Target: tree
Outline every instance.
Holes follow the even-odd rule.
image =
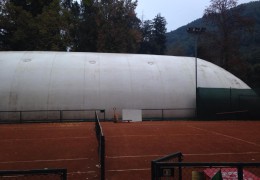
[[[135,9],[137,5],[137,1],[132,2],[132,0],[123,0],[119,1],[115,0],[101,0],[98,4],[99,11],[97,20],[98,34],[97,47],[97,51],[106,52],[118,52],[120,53],[125,52],[132,53],[137,51],[139,47],[138,46],[141,39],[141,34],[139,28],[140,20],[136,16]]]
[[[9,0],[1,4],[0,19],[0,25],[1,33],[0,46],[1,50],[66,50],[68,46],[69,42],[68,23],[67,19],[68,15],[59,0]]]
[[[67,45],[67,50],[70,51],[77,51],[78,46],[79,42],[79,25],[80,11],[80,6],[77,1],[69,0],[61,0],[62,14],[63,18],[65,23],[63,23],[62,31],[63,33],[61,34],[63,38]]]
[[[153,50],[152,49],[153,54],[161,54],[161,55],[165,53],[166,49],[166,44],[165,46],[166,40],[166,23],[166,19],[159,14],[154,18],[153,23],[153,31],[152,29],[153,41],[154,45]]]
[[[35,42],[32,38],[36,31],[35,23],[34,23],[32,15],[28,12],[23,9],[22,6],[16,6],[14,3],[7,1],[5,3],[1,5],[0,28],[1,31],[0,36],[0,46],[1,50],[32,50]]]
[[[80,4],[74,0],[2,0],[0,3],[0,50],[48,50],[63,51],[67,50],[74,51],[109,52],[134,53],[138,51],[140,45],[141,39],[140,21],[136,16],[135,9],[137,5],[137,0],[81,0]]]
[[[151,43],[153,39],[152,37],[153,25],[153,21],[149,20],[147,20],[143,22],[141,27],[142,37],[142,41],[140,46],[139,53],[146,54],[151,54],[152,52],[152,47]]]
[[[166,48],[166,44],[165,46],[166,40],[166,19],[159,14],[152,20],[154,21],[148,20],[144,21],[141,27],[142,33],[142,39],[141,46],[139,52],[139,53],[150,54],[165,54]]]
[[[91,52],[96,52],[97,50],[97,39],[98,35],[97,22],[97,18],[98,10],[96,2],[93,0],[83,0],[80,5],[80,9],[76,11],[77,7],[76,3],[75,6],[75,14],[74,22],[76,22],[75,31],[75,35],[74,48],[72,48],[76,51]],[[78,18],[77,20],[77,16],[78,14]]]
[[[221,66],[230,71],[234,65],[240,61],[239,50],[238,44],[239,46],[240,37],[238,32],[252,25],[251,21],[244,18],[242,18],[241,14],[243,10],[241,6],[237,8],[237,0],[211,0],[211,5],[205,9],[204,15],[203,17],[206,23],[212,24],[216,27],[207,32],[208,38],[212,40],[208,41],[212,43],[210,47],[214,46],[214,51],[218,53],[216,62],[217,60]]]
[[[10,0],[11,3],[13,3],[13,5],[21,7],[22,9],[28,12],[34,17],[35,17],[43,12],[43,8],[46,6],[49,6],[52,2],[54,0]]]
[[[67,23],[65,14],[60,4],[59,0],[53,0],[53,2],[48,6],[44,7],[42,14],[41,14],[36,17],[38,29],[38,36],[36,40],[37,42],[35,50],[43,50],[66,51],[68,44],[68,37],[69,35],[67,31]]]

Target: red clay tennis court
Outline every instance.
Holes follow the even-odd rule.
[[[106,145],[106,179],[113,180],[151,179],[151,161],[160,157],[179,151],[183,153],[184,157],[184,162],[260,162],[260,122],[256,121],[155,121],[148,122],[128,123],[122,123],[102,122],[101,124],[105,135]],[[78,123],[20,124],[0,125],[1,146],[0,151],[0,170],[52,168],[68,168],[68,179],[99,179],[99,174],[97,144],[93,122]]]
[[[0,151],[0,170],[25,170],[29,169],[58,168],[67,168],[68,172],[68,179],[99,179],[99,168],[95,165],[98,165],[97,144],[94,128],[94,122],[90,123],[60,123],[20,124],[0,125],[0,135],[1,139],[0,142],[1,146]],[[46,176],[47,179],[52,179],[52,176]]]

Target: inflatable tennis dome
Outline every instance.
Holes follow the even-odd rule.
[[[119,54],[97,53],[51,52],[0,52],[0,111],[40,111],[65,110],[67,114],[72,113],[76,114],[78,110],[105,110],[107,119],[112,118],[115,110],[120,114],[123,109],[134,109],[146,111],[142,116],[150,116],[157,111],[164,110],[164,116],[169,117],[190,117],[194,115],[194,110],[196,107],[195,59],[192,57],[182,57],[150,55]],[[244,82],[225,70],[211,63],[198,59],[198,87],[219,88],[250,89]]]

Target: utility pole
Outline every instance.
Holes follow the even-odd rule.
[[[191,34],[195,35],[195,44],[194,48],[195,58],[195,86],[196,102],[196,111],[195,109],[196,118],[198,118],[198,95],[197,91],[198,85],[198,79],[197,74],[198,74],[197,70],[198,72],[197,63],[197,50],[198,42],[200,34],[201,34],[206,31],[206,28],[202,27],[189,27],[188,29],[187,27],[187,32]]]

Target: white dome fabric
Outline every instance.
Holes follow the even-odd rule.
[[[191,57],[160,56],[156,55],[115,54],[101,53],[50,52],[0,52],[0,111],[50,110],[100,109],[105,109],[109,116],[111,117],[113,113],[113,108],[117,108],[119,112],[123,109],[162,109],[195,108],[196,104],[195,85],[195,58]],[[223,69],[211,63],[198,59],[198,87],[217,88],[251,89],[246,84],[236,77]],[[190,116],[195,112],[186,111],[182,116]]]

